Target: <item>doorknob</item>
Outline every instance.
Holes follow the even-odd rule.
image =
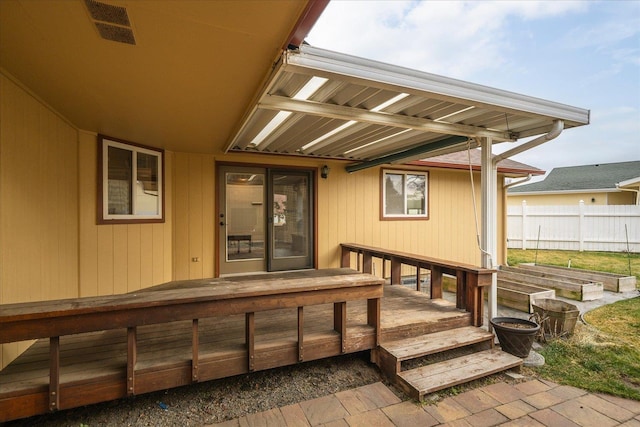
[[[219,226],[223,226],[226,224],[222,221],[221,220],[219,224],[221,225]]]

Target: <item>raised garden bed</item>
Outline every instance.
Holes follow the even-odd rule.
[[[637,283],[635,276],[628,276],[612,273],[587,270],[557,266],[529,264],[521,264],[521,268],[526,268],[537,271],[550,273],[562,277],[569,277],[589,281],[602,283],[604,290],[615,292],[627,292],[636,290]]]
[[[517,267],[501,266],[498,272],[498,280],[503,280],[537,286],[549,289],[554,289],[556,292],[556,296],[581,301],[592,301],[603,297],[603,287],[602,283],[554,274],[553,272],[541,271],[525,265]]]

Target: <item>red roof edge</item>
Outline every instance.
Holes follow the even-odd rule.
[[[441,168],[447,169],[466,170],[470,169],[468,164],[453,163],[437,161],[421,160],[408,162],[407,164],[417,166]],[[544,175],[546,171],[535,168],[507,167],[501,166],[499,162],[497,170],[499,173],[523,175],[529,174],[534,175]],[[481,171],[481,166],[476,164],[472,164],[472,169],[475,171]],[[523,166],[527,165],[522,164]]]
[[[328,4],[330,0],[309,0],[305,8],[289,36],[283,48],[286,49],[290,46],[294,46],[299,47],[313,27]]]

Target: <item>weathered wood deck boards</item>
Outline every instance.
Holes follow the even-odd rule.
[[[366,273],[372,273],[373,258],[378,258],[382,260],[383,270],[383,277],[387,277],[386,268],[386,261],[389,260],[391,265],[390,278],[390,284],[402,284],[402,265],[408,265],[416,268],[416,290],[420,291],[422,269],[430,270],[430,296],[435,299],[442,298],[443,273],[456,277],[456,306],[471,313],[472,325],[481,326],[483,322],[484,287],[492,285],[492,277],[496,270],[478,267],[473,265],[439,259],[420,254],[417,254],[353,243],[341,243],[341,267],[350,267],[352,252],[357,254],[357,268]],[[362,264],[359,263],[362,257]]]
[[[193,379],[192,352],[192,320],[183,320],[170,323],[138,326],[136,333],[135,393],[139,394],[192,383],[250,372],[247,362],[245,314],[202,318],[198,322],[197,378]],[[60,337],[60,409],[126,397],[127,353],[127,328],[70,335]],[[304,306],[303,341],[299,348],[298,308],[288,308],[256,312],[253,320],[255,324],[254,371],[298,363],[302,354],[303,362],[341,354],[341,336],[334,328],[334,303]],[[380,337],[381,342],[422,333],[431,332],[470,324],[470,314],[443,300],[430,300],[428,296],[400,286],[385,286],[381,304]],[[0,414],[9,405],[27,405],[26,414],[44,413],[49,406],[49,339],[41,339],[0,373]],[[346,353],[376,348],[376,331],[368,322],[369,308],[366,300],[351,301],[346,304]],[[185,283],[174,283],[164,286],[164,290],[183,288]],[[206,283],[196,283],[196,287],[206,287]],[[69,397],[75,395],[73,402]]]

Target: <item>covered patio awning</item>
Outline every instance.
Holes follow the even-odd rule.
[[[494,143],[518,140],[550,132],[555,121],[564,121],[564,129],[589,124],[589,111],[584,109],[467,82],[303,45],[300,49],[285,51],[274,67],[268,79],[224,151],[241,151],[301,155],[355,161],[346,168],[353,171],[384,163],[404,162],[462,150],[478,138],[488,138]]]

